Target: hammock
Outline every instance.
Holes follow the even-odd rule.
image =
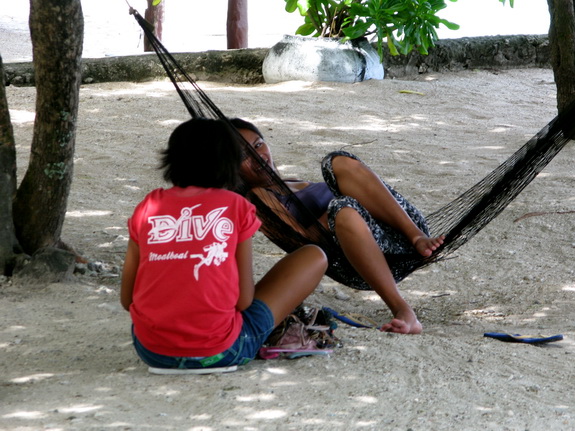
[[[475,185],[451,202],[426,217],[432,236],[446,235],[444,244],[429,257],[423,257],[418,254],[386,255],[386,259],[397,283],[416,270],[443,259],[469,240],[500,213],[544,168],[575,135],[575,103],[573,103],[498,167]],[[324,250],[329,260],[327,275],[336,281],[355,289],[364,290],[370,289],[345,258],[341,249],[335,242],[332,236],[305,207],[275,172],[264,163],[252,147],[237,133],[244,145],[246,154],[262,166],[276,192],[288,197],[293,205],[299,206],[300,213],[309,215],[309,222],[296,228],[289,221],[291,216],[286,209],[271,198],[244,187],[240,190],[256,207],[258,216],[262,222],[261,230],[266,237],[286,252],[290,252],[306,244],[316,244]],[[148,38],[168,76],[174,85],[184,104],[193,118],[203,117],[229,120],[181,66],[154,35],[152,26],[134,9],[129,9]]]

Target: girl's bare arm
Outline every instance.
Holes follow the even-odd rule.
[[[124,309],[128,310],[132,302],[133,289],[139,265],[139,245],[131,239],[129,239],[122,275],[120,300]]]
[[[238,244],[236,251],[236,259],[238,267],[239,283],[239,287],[240,293],[236,309],[242,311],[249,307],[253,301],[255,289],[253,277],[252,260],[252,239],[250,238]]]

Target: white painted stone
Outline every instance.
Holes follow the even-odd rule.
[[[314,82],[320,81],[343,82],[357,82],[369,79],[384,79],[384,70],[376,50],[366,39],[350,41],[342,44],[338,39],[308,37],[285,35],[282,40],[270,49],[263,62],[262,71],[266,83],[274,83],[293,80],[309,81]]]

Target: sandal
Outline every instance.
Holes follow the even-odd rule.
[[[162,375],[201,375],[221,373],[228,373],[233,372],[237,370],[237,365],[226,367],[200,368],[180,369],[182,368],[165,368],[149,367],[148,370],[151,374]]]
[[[379,328],[378,323],[370,318],[356,313],[352,313],[342,314],[332,309],[327,307],[323,307],[323,310],[331,314],[335,318],[345,323],[354,327],[361,328]]]

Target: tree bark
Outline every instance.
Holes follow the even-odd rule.
[[[43,247],[60,245],[60,239],[72,178],[81,74],[81,61],[83,38],[83,18],[80,0],[30,0],[30,29],[37,87],[36,114],[29,166],[16,195],[14,206],[14,221],[17,237],[25,252],[30,254]]]
[[[227,48],[231,49],[248,48],[248,0],[228,0],[227,23]]]
[[[147,0],[147,7],[144,18],[151,24],[154,26],[154,34],[158,40],[162,40],[163,25],[164,15],[164,2],[159,3],[156,7],[152,5],[153,0]],[[145,36],[144,41],[144,52],[151,52],[154,50],[148,39]]]
[[[0,274],[7,275],[11,275],[15,260],[16,255],[22,252],[16,237],[12,214],[12,204],[16,190],[16,156],[13,130],[10,118],[3,77],[4,77],[4,71],[1,55],[0,58]]]
[[[550,15],[550,20],[549,39],[551,50],[551,62],[554,73],[554,77],[557,88],[557,103],[558,111],[561,112],[570,104],[575,102],[575,9],[574,0],[548,0],[548,4]]]

